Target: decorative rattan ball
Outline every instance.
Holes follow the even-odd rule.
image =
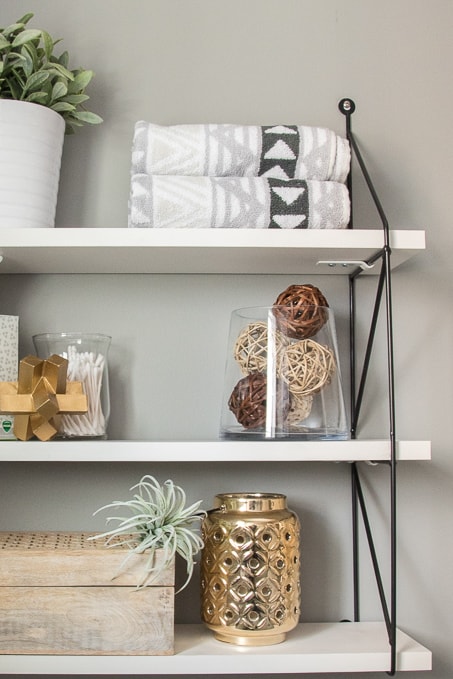
[[[249,324],[242,330],[237,339],[234,349],[234,355],[235,359],[239,364],[241,372],[245,375],[255,372],[265,372],[267,367],[268,357],[268,346],[269,342],[268,331],[268,327],[266,323],[257,321]],[[271,346],[275,354],[276,366],[280,363],[284,348],[288,345],[289,340],[278,331],[272,334]]]
[[[326,323],[328,316],[328,302],[320,290],[311,284],[291,285],[278,296],[274,304],[274,314],[278,321],[280,330],[290,337],[297,339],[305,339],[314,336]]]
[[[313,399],[313,395],[301,395],[292,393],[291,398],[291,406],[286,419],[288,424],[294,424],[304,421],[310,414],[312,409]]]
[[[303,396],[319,392],[325,385],[329,383],[336,366],[333,352],[327,347],[322,345],[311,339],[306,339],[293,344],[286,349],[281,368],[281,375],[288,385],[291,393]]]
[[[247,429],[251,429],[259,427],[265,424],[266,418],[267,382],[266,374],[255,372],[241,379],[235,386],[229,399],[228,406],[240,424]],[[291,398],[287,385],[280,379],[276,379],[276,386],[277,421],[284,421],[288,414],[291,403]]]

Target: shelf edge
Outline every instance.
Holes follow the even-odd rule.
[[[53,441],[46,443],[35,441],[0,441],[0,462],[162,462],[166,463],[183,462],[189,463],[198,462],[226,463],[239,462],[337,462],[368,461],[381,462],[390,460],[390,444],[388,440],[319,441],[315,442],[217,441],[113,441]],[[397,460],[402,461],[426,461],[431,459],[431,441],[398,441],[397,446]]]
[[[276,646],[239,648],[232,645],[216,641],[211,633],[201,625],[176,625],[175,656],[49,656],[33,655],[1,656],[1,674],[119,674],[181,674],[185,675],[202,674],[212,674],[219,670],[224,674],[284,674],[318,672],[348,672],[387,671],[389,666],[389,655],[388,640],[384,623],[367,622],[363,623],[302,623],[288,635],[285,642]],[[397,635],[397,671],[430,670],[432,661],[431,652],[399,629]]]

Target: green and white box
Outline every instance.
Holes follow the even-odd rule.
[[[18,338],[19,318],[16,316],[0,315],[0,381],[16,381],[18,378]],[[0,440],[16,440],[13,431],[13,417],[11,416],[0,414]]]

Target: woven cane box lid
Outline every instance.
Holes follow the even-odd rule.
[[[143,568],[147,558],[146,554],[129,556],[129,549],[127,545],[116,545],[106,549],[104,540],[89,540],[95,533],[73,532],[0,532],[0,586],[135,586],[143,579]],[[174,563],[162,572],[160,577],[152,582],[152,586],[174,586]],[[156,565],[163,559],[160,549],[156,554]]]

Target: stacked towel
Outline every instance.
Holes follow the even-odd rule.
[[[345,185],[337,182],[322,182],[314,180],[281,180],[262,177],[228,177],[178,176],[134,174],[131,181],[130,225],[135,227],[174,228],[285,228],[337,229],[346,227],[349,219],[349,197]]]
[[[132,174],[216,176],[263,176],[281,179],[309,179],[344,182],[348,174],[350,162],[350,151],[348,141],[340,137],[330,130],[318,127],[280,125],[263,127],[220,124],[202,124],[163,126],[140,121],[135,126],[132,154]]]
[[[178,228],[296,228],[337,229],[346,227],[349,221],[350,201],[344,182],[349,171],[350,151],[347,140],[324,128],[279,125],[271,127],[228,125],[176,125],[166,127],[140,121],[136,124],[132,152],[131,187],[129,207],[129,227]]]

